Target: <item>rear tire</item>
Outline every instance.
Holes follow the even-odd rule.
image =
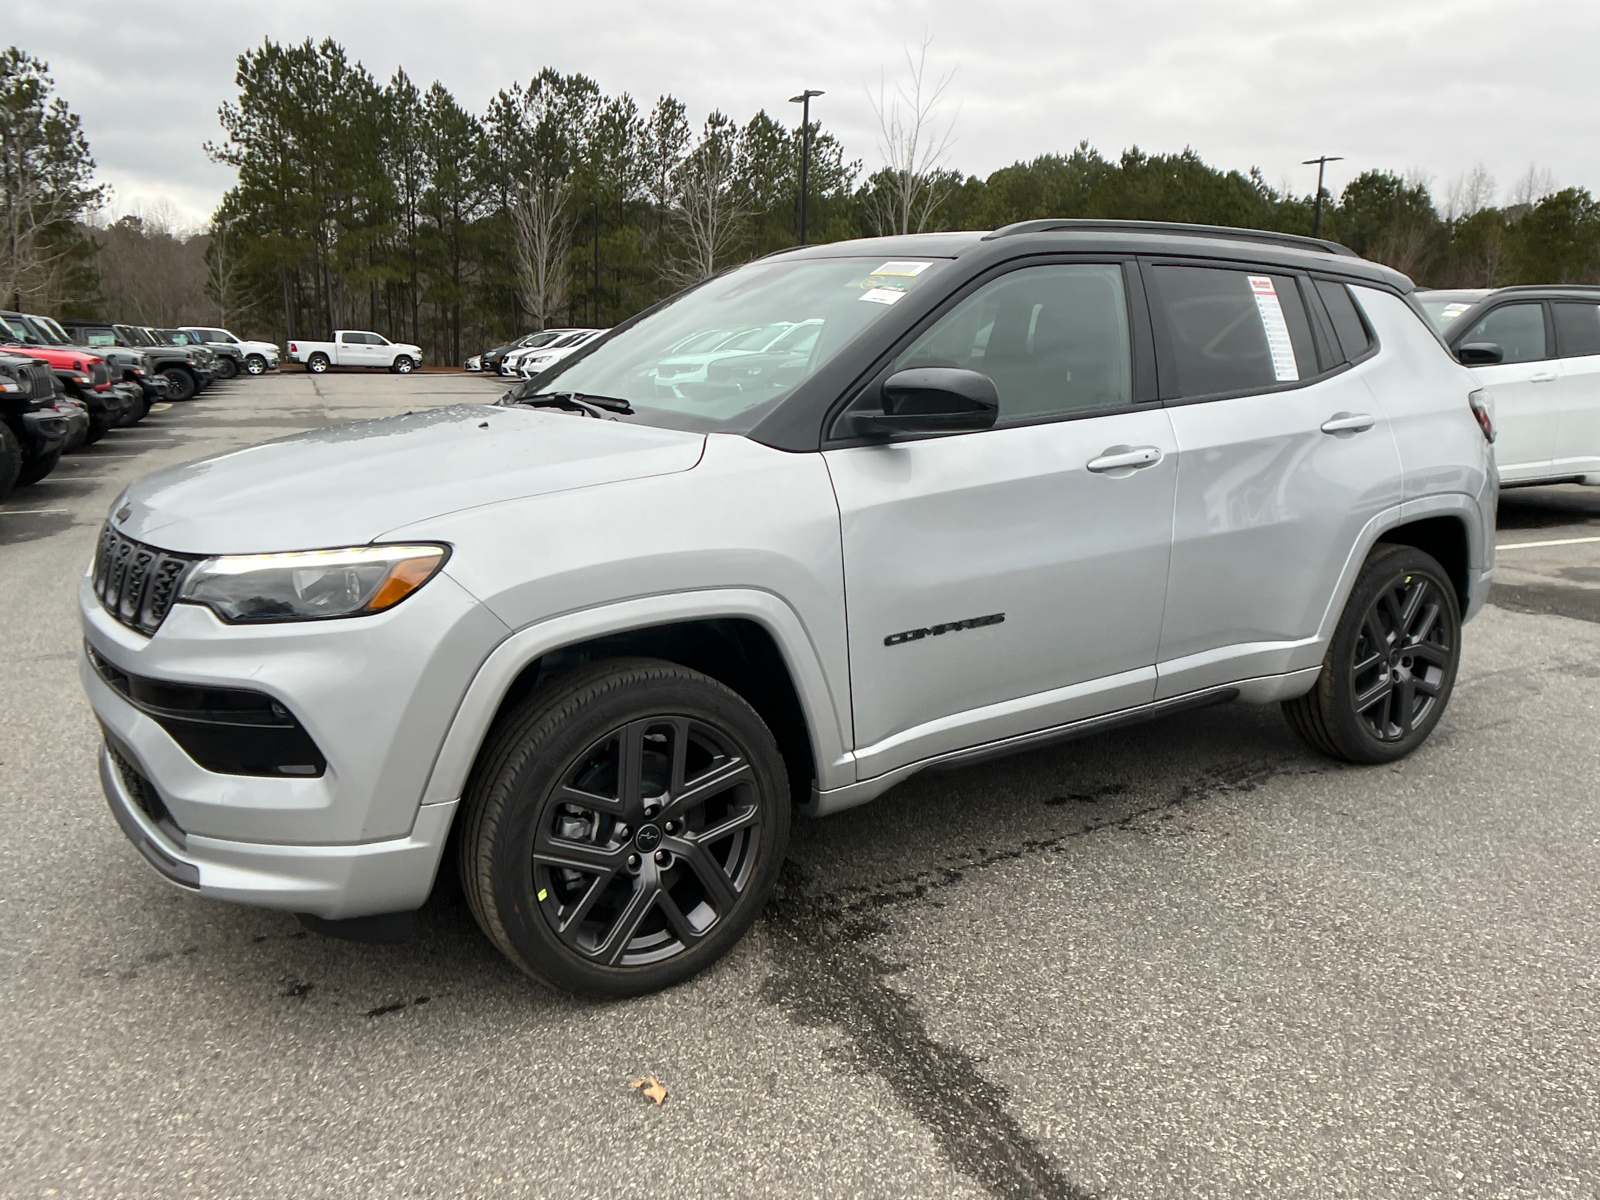
[[[478,756],[463,802],[459,863],[463,889],[480,927],[513,962],[534,979],[554,987],[607,997],[639,995],[678,983],[714,963],[742,937],[771,893],[786,849],[791,809],[788,775],[774,737],[750,705],[725,685],[669,661],[635,658],[591,663],[557,679],[502,717]]]
[[[330,363],[326,354],[318,352],[311,355],[307,361],[306,368],[310,373],[321,374],[328,370]]]
[[[49,475],[58,463],[63,451],[59,448],[48,454],[31,458],[22,467],[16,478],[16,486],[26,486],[35,483]]]
[[[172,401],[187,401],[193,399],[198,390],[198,383],[195,376],[186,368],[173,367],[165,369],[161,373],[169,382],[168,399]]]
[[[9,496],[19,477],[22,467],[22,454],[20,445],[13,431],[5,423],[0,423],[0,502]]]
[[[1391,762],[1406,756],[1425,741],[1439,721],[1451,695],[1459,665],[1462,623],[1457,593],[1448,575],[1435,559],[1414,547],[1381,543],[1370,554],[1357,579],[1324,658],[1321,674],[1310,693],[1282,704],[1287,722],[1308,744],[1330,757],[1363,764]]]

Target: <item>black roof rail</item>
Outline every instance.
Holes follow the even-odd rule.
[[[1126,220],[1048,218],[1017,222],[993,231],[983,236],[985,241],[1021,234],[1059,231],[1063,232],[1158,233],[1254,242],[1358,258],[1354,251],[1338,243],[1307,236],[1259,230],[1173,222]]]
[[[1497,295],[1506,292],[1527,292],[1566,291],[1595,294],[1600,294],[1600,285],[1592,284],[1562,283],[1551,283],[1549,284],[1516,284],[1497,287],[1487,290]]]

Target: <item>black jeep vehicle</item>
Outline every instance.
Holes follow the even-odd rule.
[[[226,343],[212,344],[206,342],[193,332],[183,329],[154,328],[149,331],[159,339],[176,346],[193,346],[212,354],[217,371],[217,377],[222,380],[229,380],[237,377],[244,369],[244,353],[238,346]]]
[[[77,333],[69,332],[61,322],[35,314],[23,314],[24,318],[38,334],[41,344],[58,349],[70,349],[98,357],[104,362],[111,384],[110,397],[112,404],[120,404],[121,410],[113,423],[119,426],[129,426],[139,423],[148,413],[152,402],[139,385],[141,379],[151,373],[151,364],[143,352],[117,346],[113,343],[95,344]]]
[[[171,398],[172,384],[168,377],[160,372],[156,359],[147,349],[127,345],[119,336],[113,323],[107,320],[91,318],[63,318],[58,322],[76,343],[106,358],[116,380],[137,385],[142,393],[144,414],[148,414],[151,405]]]
[[[111,389],[109,371],[102,357],[77,346],[59,346],[22,313],[0,310],[0,350],[42,361],[48,366],[61,391],[80,400],[88,411],[90,426],[84,442],[91,445],[125,417],[130,403],[127,397]]]
[[[5,499],[14,486],[30,484],[49,474],[59,460],[70,426],[69,418],[55,410],[55,385],[49,365],[29,356],[0,354],[0,500]]]

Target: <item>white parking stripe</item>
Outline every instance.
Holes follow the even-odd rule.
[[[46,508],[44,509],[22,510],[12,510],[0,509],[0,515],[26,515],[70,513],[74,510],[59,508]]]
[[[1600,536],[1575,538],[1523,543],[1497,544],[1496,551],[1502,551],[1529,548],[1561,546],[1586,543],[1600,542]]]

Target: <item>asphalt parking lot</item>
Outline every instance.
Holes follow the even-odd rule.
[[[1391,768],[1346,768],[1303,750],[1275,709],[1230,704],[980,767],[918,777],[864,809],[797,826],[781,892],[741,948],[703,977],[667,993],[626,1003],[587,1003],[537,990],[497,955],[454,893],[440,889],[408,945],[362,946],[304,933],[292,917],[202,901],[162,883],[120,834],[100,794],[92,753],[99,737],[76,680],[74,590],[108,506],[126,482],[154,468],[321,424],[497,395],[495,382],[462,375],[307,375],[296,372],[229,383],[106,437],[0,507],[0,815],[0,1196],[185,1197],[357,1196],[1594,1197],[1600,1169],[1600,527],[1600,489],[1533,488],[1503,499],[1496,590],[1467,635],[1463,673],[1441,727],[1419,754]],[[648,1074],[670,1090],[659,1108],[628,1086]]]

